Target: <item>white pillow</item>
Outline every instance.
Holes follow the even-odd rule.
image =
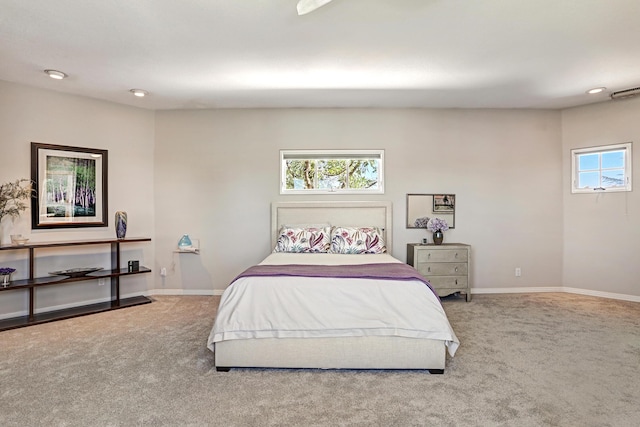
[[[279,229],[277,243],[273,252],[306,253],[324,253],[328,252],[330,245],[330,240],[329,235],[330,231],[330,227],[296,227],[284,226]]]
[[[332,227],[331,232],[331,244],[329,252],[341,254],[377,254],[386,253],[386,246],[383,235],[380,229],[376,227]]]

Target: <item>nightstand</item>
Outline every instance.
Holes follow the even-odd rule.
[[[466,302],[471,301],[471,294],[470,289],[471,285],[470,275],[471,245],[456,243],[445,243],[440,245],[430,244],[407,244],[407,264],[411,265],[430,282],[433,288],[440,297],[446,296],[458,292],[466,293]]]

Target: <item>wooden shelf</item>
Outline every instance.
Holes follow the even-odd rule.
[[[195,254],[199,254],[199,249],[185,250],[178,249],[173,251],[175,253],[180,253]]]
[[[131,238],[119,239],[114,238],[98,239],[75,240],[65,241],[39,242],[29,242],[23,245],[11,244],[0,245],[0,250],[15,250],[35,248],[41,248],[65,246],[95,245],[102,244],[125,243],[151,241],[151,238],[143,237],[135,237]]]
[[[0,331],[12,329],[39,324],[82,316],[129,307],[150,303],[153,301],[145,296],[131,297],[133,298],[121,299],[117,304],[115,300],[106,302],[74,307],[66,309],[40,313],[34,314],[31,320],[29,316],[24,316],[0,320]]]
[[[140,267],[139,271],[130,272],[126,269],[112,270],[99,270],[83,276],[76,277],[72,277],[60,275],[54,275],[46,277],[41,277],[33,279],[12,280],[7,287],[0,286],[0,292],[2,291],[16,289],[24,289],[49,285],[58,285],[66,283],[70,283],[83,281],[94,280],[113,277],[151,272],[150,268]]]
[[[192,239],[192,246],[188,248],[182,248],[178,247],[177,249],[172,252],[176,253],[195,254],[199,254],[200,250],[200,240],[198,239]]]
[[[0,285],[0,291],[11,291],[24,290],[29,293],[29,304],[28,315],[14,318],[0,320],[0,331],[10,329],[106,311],[118,309],[152,302],[149,298],[142,296],[124,299],[120,299],[120,277],[151,272],[150,268],[142,267],[135,271],[130,271],[126,268],[121,268],[120,249],[121,244],[151,241],[151,238],[140,237],[121,239],[102,239],[49,242],[33,242],[22,245],[0,245],[0,250],[29,250],[29,279],[15,280],[5,287]],[[91,245],[104,245],[109,244],[111,248],[111,269],[100,270],[78,277],[55,275],[44,277],[34,277],[35,250],[48,248]],[[79,306],[66,309],[39,313],[35,313],[35,303],[36,289],[41,287],[94,280],[110,278],[111,298],[108,302]]]

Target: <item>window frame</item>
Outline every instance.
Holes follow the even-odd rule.
[[[623,192],[632,191],[632,142],[624,143],[571,149],[571,193],[576,194],[592,194],[595,192]],[[623,151],[624,171],[624,178],[626,181],[623,185],[615,187],[595,187],[579,188],[578,186],[580,169],[578,160],[579,156],[586,154],[598,154],[600,157],[600,163],[602,154],[613,151]],[[600,181],[602,174],[602,165],[597,169],[600,175]]]
[[[351,150],[337,149],[335,150],[280,150],[280,194],[284,195],[295,194],[379,194],[384,194],[384,150]],[[378,188],[372,189],[322,189],[318,188],[310,189],[286,189],[286,160],[323,160],[330,159],[361,160],[366,158],[378,159]]]

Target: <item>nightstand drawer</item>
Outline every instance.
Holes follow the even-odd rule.
[[[471,301],[471,246],[461,243],[447,243],[439,245],[429,244],[417,244],[409,243],[407,247],[407,263],[412,266],[431,283],[438,296],[442,297],[461,292],[466,294],[466,301]]]
[[[467,276],[426,276],[426,279],[431,283],[432,287],[437,288],[450,288],[454,289],[459,288],[466,288],[468,284]]]
[[[460,249],[461,250],[453,249],[440,250],[430,249],[422,249],[417,252],[417,263],[436,262],[467,262],[468,256],[468,251]]]
[[[418,263],[416,268],[420,274],[424,276],[437,275],[467,275],[468,269],[468,263],[442,263]]]

